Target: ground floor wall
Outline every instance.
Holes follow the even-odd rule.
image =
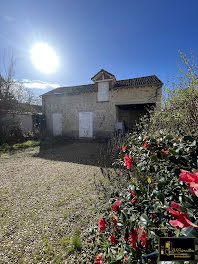
[[[118,132],[116,129],[116,124],[119,122],[123,123],[124,127],[124,132],[132,132],[135,127],[136,123],[139,121],[140,117],[147,113],[145,105],[115,105],[110,109],[94,109],[91,107],[81,107],[77,109],[73,109],[73,108],[62,111],[55,111],[49,115],[46,115],[47,127],[48,135],[55,136],[61,135],[62,136],[66,136],[70,138],[88,137],[93,138],[109,138],[113,136]],[[92,117],[86,119],[88,120],[83,120],[82,115],[84,114]],[[80,124],[82,120],[83,124]]]
[[[109,137],[113,135],[115,127],[116,117],[116,108],[112,106],[109,102],[105,102],[97,103],[96,93],[92,93],[79,96],[60,97],[58,96],[49,97],[43,102],[44,108],[44,112],[46,116],[47,131],[48,135],[54,135],[55,126],[59,126],[61,133],[61,135],[75,138],[79,138],[79,130],[80,126],[79,113],[92,113],[92,118],[93,138],[100,137]],[[60,122],[53,121],[53,118],[55,118],[56,114],[61,114],[61,118]]]

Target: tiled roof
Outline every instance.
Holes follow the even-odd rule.
[[[94,86],[94,84],[88,84],[86,85],[73,86],[65,87],[60,87],[52,90],[42,95],[42,96],[45,95],[60,95],[64,93],[69,95],[78,94],[82,93],[93,92],[95,91]]]
[[[117,80],[112,89],[131,88],[135,87],[148,86],[154,86],[158,85],[162,86],[163,84],[157,76],[153,75],[151,76],[149,76],[137,78],[122,80]],[[94,84],[86,84],[88,85],[84,85],[65,87],[60,87],[50,91],[42,95],[60,95],[64,93],[65,94],[71,95],[83,93],[96,92]]]
[[[129,79],[116,81],[114,88],[115,87],[133,87],[148,86],[157,85],[161,85],[163,84],[160,80],[156,75],[151,75],[153,76],[148,76],[144,77]]]

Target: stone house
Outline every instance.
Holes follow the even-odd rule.
[[[68,87],[61,87],[50,91],[42,95],[43,112],[46,117],[46,126],[48,135],[59,135],[68,136],[74,138],[86,138],[109,137],[122,130],[125,131],[133,131],[136,123],[142,115],[146,113],[149,107],[155,106],[157,102],[161,102],[162,88],[163,83],[155,75],[138,78],[122,80],[116,80],[116,77],[112,74],[102,69],[90,79],[94,82],[91,84]]]

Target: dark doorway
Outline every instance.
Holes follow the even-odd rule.
[[[141,120],[139,119],[146,114],[148,114],[148,110],[149,110],[156,105],[154,104],[132,104],[128,105],[117,105],[117,121],[119,122],[123,122],[125,127],[126,132],[131,132],[135,129],[136,123],[137,123]]]

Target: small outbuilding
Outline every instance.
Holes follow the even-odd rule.
[[[113,136],[116,132],[125,131],[132,131],[142,115],[146,113],[148,109],[154,106],[161,101],[162,89],[163,84],[156,75],[123,80],[116,80],[116,77],[112,74],[102,69],[90,79],[94,82],[91,84],[68,87],[61,87],[50,91],[42,95],[43,112],[46,117],[46,127],[48,135],[58,136],[59,135],[68,136],[74,138],[94,138],[101,137],[105,138]]]

